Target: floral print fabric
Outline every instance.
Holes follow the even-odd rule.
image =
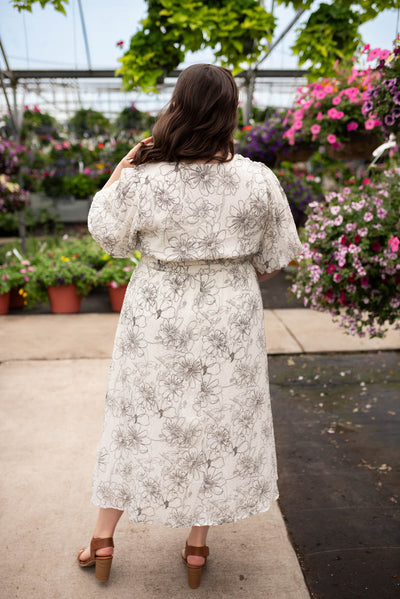
[[[92,502],[99,507],[112,507],[126,511],[130,519],[137,522],[155,522],[172,527],[221,524],[238,520],[266,510],[278,496],[275,446],[270,402],[262,301],[255,269],[262,273],[282,268],[300,253],[301,247],[286,198],[276,178],[267,167],[236,155],[231,162],[220,164],[151,164],[123,170],[119,181],[97,193],[89,212],[89,230],[101,246],[114,256],[126,256],[136,249],[142,251],[142,258],[129,283],[117,329],[110,371],[103,431],[93,478]]]

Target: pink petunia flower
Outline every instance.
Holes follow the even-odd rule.
[[[373,214],[370,212],[366,212],[364,216],[364,220],[367,222],[371,221],[373,218]]]
[[[389,50],[383,49],[385,50],[381,50],[379,58],[381,60],[385,60],[390,56],[391,52]]]
[[[381,49],[379,48],[378,48],[371,50],[368,54],[367,58],[367,62],[369,62],[375,59],[380,57],[381,53]]]
[[[388,241],[388,244],[391,248],[393,252],[397,252],[400,244],[400,241],[398,237],[393,236],[392,235]]]
[[[334,105],[338,105],[341,101],[341,97],[339,96],[337,96],[333,98],[332,103]]]
[[[323,116],[322,112],[318,112],[316,119],[317,120],[323,120],[324,117]]]
[[[333,134],[329,134],[327,137],[327,141],[331,144],[337,143],[336,142],[336,136]]]
[[[358,128],[358,124],[355,122],[353,121],[347,124],[347,130],[349,131],[356,130]]]
[[[334,273],[336,270],[336,266],[334,264],[330,264],[327,269],[327,272],[330,273]]]
[[[370,118],[365,121],[365,128],[366,130],[370,130],[374,128],[375,126],[375,119]]]
[[[313,124],[310,129],[314,136],[319,134],[321,130],[321,126],[317,124]]]

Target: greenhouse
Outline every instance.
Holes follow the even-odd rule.
[[[131,597],[134,579],[136,597],[188,597],[169,547],[181,548],[181,528],[192,527],[179,559],[192,589],[201,585],[200,596],[318,599],[394,597],[399,584],[396,527],[398,497],[398,447],[400,336],[400,8],[398,0],[364,0],[357,3],[257,0],[117,0],[0,0],[0,388],[7,490],[3,492],[9,546],[6,582],[8,596],[97,596],[98,584],[79,567],[94,566],[96,581],[106,582],[119,597]],[[87,522],[88,482],[106,396],[104,425],[93,478],[92,503],[100,509],[92,542],[75,555]],[[62,565],[50,540],[71,524],[75,523]],[[35,530],[33,559],[25,563],[24,532]],[[114,529],[123,511],[126,516],[117,536],[119,552],[111,571]]]

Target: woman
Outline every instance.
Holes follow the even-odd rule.
[[[153,136],[140,143],[119,163],[107,184],[94,198],[89,215],[89,231],[111,256],[127,257],[137,248],[143,256],[128,286],[116,334],[106,399],[104,428],[93,478],[92,502],[100,508],[92,544],[77,556],[81,566],[96,564],[96,577],[107,581],[112,559],[114,529],[124,509],[133,522],[156,522],[172,527],[192,527],[181,555],[188,568],[189,586],[196,588],[210,549],[205,545],[209,527],[235,521],[267,510],[278,497],[275,447],[270,404],[262,301],[258,283],[271,277],[300,253],[301,246],[285,195],[273,173],[263,165],[234,154],[233,134],[237,124],[238,89],[229,70],[203,63],[187,68],[179,77],[169,106],[154,127]]]

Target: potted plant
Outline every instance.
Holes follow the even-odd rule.
[[[35,259],[35,276],[25,285],[31,301],[40,301],[46,303],[49,299],[52,313],[76,313],[80,311],[81,299],[89,293],[96,280],[96,271],[76,257],[64,255],[61,250],[56,250],[47,254],[43,254]]]
[[[88,175],[83,173],[76,174],[78,175],[65,178],[65,187],[68,193],[69,193],[75,198],[79,200],[87,199],[96,193],[98,187],[96,182],[93,178]]]
[[[309,204],[308,219],[301,237],[304,242],[304,259],[300,262],[297,277],[291,289],[297,298],[302,298],[305,306],[321,311],[327,311],[340,320],[340,326],[352,335],[382,337],[385,333],[387,324],[400,323],[400,268],[399,255],[400,233],[399,213],[400,205],[400,169],[387,170],[375,180],[356,187],[344,188],[342,192],[331,192],[326,197],[326,202]]]
[[[354,66],[350,72],[337,68],[334,77],[321,79],[299,88],[294,105],[288,112],[283,123],[290,126],[283,135],[288,140],[290,145],[294,145],[299,138],[308,140],[320,146],[324,146],[332,158],[353,159],[369,157],[381,140],[380,122],[377,118],[366,125],[364,116],[361,110],[364,100],[364,92],[372,87],[380,76],[369,68],[359,71]]]
[[[19,286],[23,277],[20,271],[21,265],[11,261],[0,264],[0,314],[7,314],[9,310],[11,290]],[[23,290],[24,302],[27,295]]]
[[[98,274],[97,280],[99,284],[103,284],[107,285],[112,308],[113,311],[118,312],[121,310],[127,286],[130,280],[132,273],[140,259],[140,252],[136,251],[135,250],[133,258],[113,258],[108,261]]]

